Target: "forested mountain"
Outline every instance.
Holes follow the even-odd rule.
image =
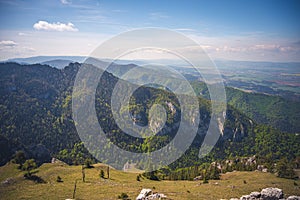
[[[226,96],[228,104],[232,106],[240,111],[244,114],[258,123],[268,125],[272,127],[276,128],[284,132],[293,133],[300,133],[300,126],[299,122],[300,118],[300,101],[294,101],[283,98],[279,96],[268,95],[264,94],[246,92],[236,89],[230,87],[226,87]],[[209,93],[206,85],[202,82],[194,82],[193,86],[198,94],[208,99],[209,99]]]
[[[1,136],[6,138],[10,143],[14,143],[13,148],[6,150],[11,153],[1,160],[6,160],[17,150],[22,150],[39,160],[49,160],[50,153],[57,152],[64,148],[72,148],[74,143],[80,141],[78,136],[75,132],[75,128],[70,115],[66,115],[64,109],[69,102],[63,103],[68,100],[67,96],[71,91],[70,87],[77,71],[76,64],[61,70],[44,65],[21,65],[12,63],[1,64],[0,72],[1,80],[1,101]],[[37,151],[35,151],[38,145],[41,148]]]
[[[32,157],[41,162],[49,161],[51,156],[58,156],[68,162],[75,164],[83,163],[84,158],[93,158],[81,144],[72,118],[71,103],[72,89],[76,75],[81,64],[73,62],[63,69],[58,69],[39,64],[29,65],[22,65],[14,63],[1,63],[0,68],[0,124],[1,164],[7,162],[17,150],[25,151],[28,157]],[[198,152],[210,119],[210,104],[208,100],[199,98],[201,118],[198,133],[192,145],[180,159],[172,164],[172,168],[191,166],[206,161],[211,161],[215,159],[222,159],[232,156],[242,156],[258,154],[267,155],[271,158],[277,159],[283,157],[293,158],[300,155],[299,148],[299,135],[282,133],[269,127],[258,124],[232,107],[228,105],[223,133],[214,149],[210,155],[201,160],[198,157]],[[162,102],[168,113],[166,126],[168,131],[162,132],[155,137],[145,140],[130,138],[117,127],[112,118],[110,104],[110,99],[114,86],[118,79],[110,73],[104,72],[103,77],[100,81],[96,96],[96,107],[98,120],[109,138],[123,148],[138,152],[149,152],[160,148],[173,138],[180,115],[180,107],[176,98],[172,93],[157,88],[141,87],[135,92],[131,101],[131,110],[138,123],[145,124],[149,123],[147,116],[149,112],[148,108],[156,102]],[[177,114],[171,111],[166,102],[171,103]],[[129,147],[126,143],[136,144]],[[145,164],[141,161],[140,165]]]

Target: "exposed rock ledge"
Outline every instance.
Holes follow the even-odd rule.
[[[265,188],[264,190],[263,188],[261,192],[252,192],[248,195],[243,195],[242,197],[238,198],[232,198],[229,200],[300,200],[300,196],[289,196],[288,198],[284,199],[284,194],[282,190],[283,189],[275,188]]]

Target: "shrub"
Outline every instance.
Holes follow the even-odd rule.
[[[14,156],[13,161],[12,159],[13,163],[19,164],[19,167],[17,168],[22,169],[23,164],[25,163],[26,159],[25,153],[22,151],[17,151]]]
[[[27,171],[25,175],[25,177],[30,177],[32,174],[32,170],[37,168],[37,164],[36,164],[34,159],[28,159],[30,160],[26,160],[22,167],[22,170]]]
[[[86,158],[84,162],[85,168],[92,168],[92,160],[90,158],[87,158],[87,160]]]
[[[63,182],[62,178],[59,176],[57,176],[56,182]]]
[[[104,171],[102,169],[100,172],[100,178],[104,178]]]
[[[156,173],[157,172],[152,171],[150,172],[144,172],[143,175],[145,177],[148,179],[152,180],[159,181],[159,179]]]
[[[123,199],[124,200],[128,199],[129,196],[125,193],[120,193],[122,194],[118,196],[118,199]]]

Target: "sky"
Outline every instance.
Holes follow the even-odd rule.
[[[214,0],[206,1],[197,0],[181,1],[175,1],[155,0],[151,1],[97,0],[53,0],[45,1],[23,0],[0,0],[0,61],[12,58],[26,57],[43,55],[60,56],[87,56],[103,42],[123,32],[146,27],[155,27],[168,29],[179,32],[196,41],[212,59],[244,60],[251,61],[294,62],[300,61],[300,0],[234,0],[218,1]]]

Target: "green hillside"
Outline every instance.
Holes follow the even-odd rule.
[[[300,132],[300,126],[299,122],[300,118],[300,102],[288,100],[278,96],[246,92],[236,89],[230,87],[226,87],[226,96],[228,104],[240,111],[244,114],[258,123],[261,123],[278,129],[284,132],[295,133]],[[205,83],[201,82],[193,82],[193,87],[199,95],[209,99],[209,93]]]

